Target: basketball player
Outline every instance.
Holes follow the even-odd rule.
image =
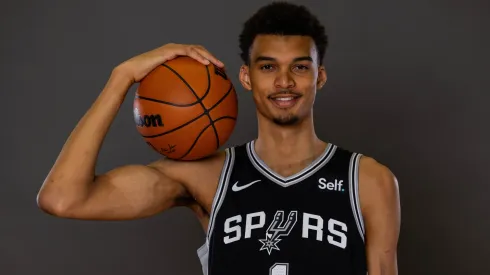
[[[325,85],[327,79],[322,60],[327,44],[327,37],[320,22],[304,7],[292,4],[276,2],[264,6],[246,23],[240,36],[243,64],[239,73],[240,82],[246,90],[251,91],[256,105],[258,122],[258,137],[250,142],[221,151],[208,158],[195,161],[173,161],[165,158],[149,164],[130,164],[99,175],[94,174],[97,155],[108,130],[130,87],[159,65],[178,56],[189,56],[205,64],[211,62],[220,67],[224,64],[202,46],[190,45],[168,44],[125,61],[115,68],[102,92],[72,132],[39,192],[37,205],[46,212],[62,218],[94,220],[127,220],[147,217],[178,206],[188,207],[197,215],[206,233],[206,239],[197,252],[203,266],[203,274],[216,275],[286,274],[291,275],[326,274],[346,274],[397,275],[397,247],[400,219],[400,213],[397,180],[388,168],[373,159],[321,140],[315,133],[312,113],[316,92]]]

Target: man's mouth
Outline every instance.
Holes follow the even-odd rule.
[[[290,108],[294,106],[299,100],[301,96],[302,95],[289,93],[290,94],[282,94],[269,96],[269,98],[277,108]]]

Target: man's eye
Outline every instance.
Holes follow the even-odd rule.
[[[262,70],[270,70],[274,67],[272,65],[268,64],[264,65],[263,65],[259,68]]]
[[[297,65],[295,68],[299,70],[307,70],[308,68],[308,66],[304,65]]]

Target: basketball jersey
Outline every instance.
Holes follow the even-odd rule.
[[[311,275],[315,274],[358,275],[367,275],[366,256],[364,242],[364,226],[359,204],[358,181],[358,165],[361,154],[351,152],[329,143],[322,155],[300,172],[288,177],[284,177],[269,169],[254,151],[254,140],[242,145],[226,149],[226,159],[212,206],[205,244],[197,250],[205,275]]]

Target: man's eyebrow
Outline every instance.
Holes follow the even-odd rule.
[[[264,61],[276,61],[276,59],[272,57],[264,56],[259,56],[255,58],[255,62]],[[303,61],[309,61],[313,62],[313,60],[311,56],[301,56],[299,57],[298,57],[293,60],[294,62]]]

